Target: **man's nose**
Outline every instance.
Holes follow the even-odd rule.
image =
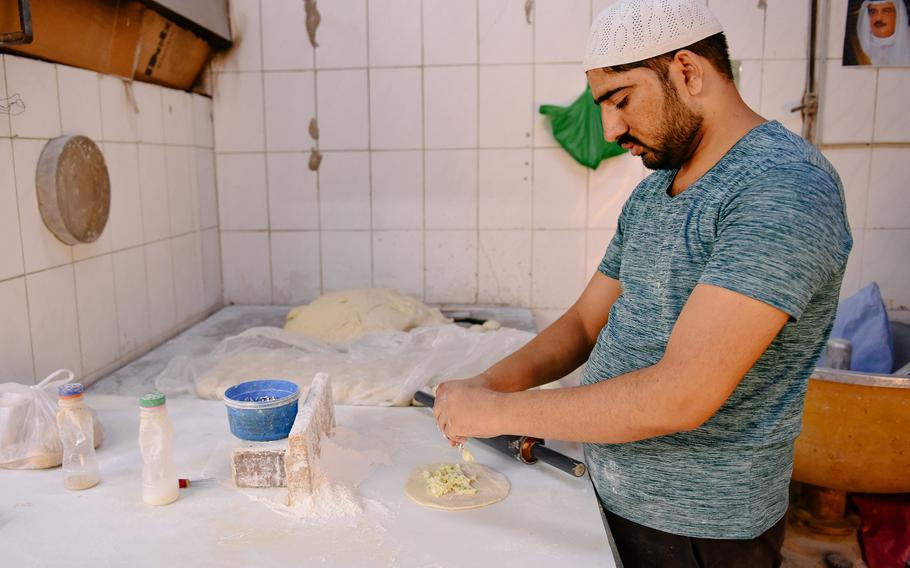
[[[601,111],[601,117],[604,134],[604,139],[609,142],[614,142],[622,135],[628,131],[628,125],[620,118],[615,110],[609,108],[604,105]]]

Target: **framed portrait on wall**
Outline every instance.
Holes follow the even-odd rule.
[[[842,60],[844,65],[899,66],[910,66],[910,22],[907,15],[910,10],[910,0],[849,0],[846,18],[846,26]]]

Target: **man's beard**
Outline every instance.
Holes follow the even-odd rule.
[[[654,146],[647,146],[628,134],[621,135],[617,141],[619,144],[632,143],[641,146],[644,150],[641,156],[643,164],[648,168],[654,170],[667,170],[678,169],[690,156],[693,143],[703,123],[703,117],[693,111],[682,103],[677,92],[669,80],[663,81],[664,99],[662,121],[655,136],[656,140]]]

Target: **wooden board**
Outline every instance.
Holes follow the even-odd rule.
[[[1,50],[118,76],[128,80],[133,79],[186,90],[192,86],[210,58],[212,50],[208,43],[193,31],[170,20],[136,0],[30,0],[34,38],[32,43],[4,46]],[[15,0],[0,1],[0,30],[11,31],[19,29],[19,10]]]
[[[44,223],[59,240],[70,245],[93,242],[100,237],[109,217],[110,209],[110,182],[104,158],[98,146],[89,138],[79,135],[71,135],[53,139],[46,144],[39,159],[36,178],[39,208]]]

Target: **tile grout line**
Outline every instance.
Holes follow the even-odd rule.
[[[11,97],[9,91],[9,87],[6,68],[6,55],[0,52],[0,74],[2,74],[3,82],[2,80],[3,95],[8,98]],[[5,119],[8,129],[8,135],[11,141],[12,139],[12,117],[11,113],[5,113]]]
[[[594,276],[587,273],[589,269],[587,265],[588,257],[588,252],[590,245],[590,215],[592,183],[592,170],[589,168],[585,168],[586,179],[585,204],[584,209],[585,215],[584,226],[583,247],[582,256],[583,260],[582,265],[582,284],[584,285],[586,279]],[[593,12],[593,0],[589,4],[589,23],[593,22],[594,15]]]
[[[81,379],[85,371],[84,351],[82,343],[82,337],[79,304],[79,295],[77,282],[75,274],[75,258],[73,252],[73,247],[68,247],[68,251],[70,258],[70,262],[62,266],[69,266],[72,275],[74,307],[76,318],[76,341],[79,352],[79,362],[80,368],[77,376]],[[59,126],[58,135],[62,135],[63,129],[63,123],[61,101],[59,82],[59,66],[53,63],[54,71],[54,77],[57,101],[58,121]]]
[[[237,75],[261,73],[270,74],[292,73],[320,71],[362,71],[367,68],[363,66],[318,67],[289,68],[260,70],[234,70],[216,71],[215,74],[232,75]],[[372,66],[376,69],[412,69],[416,67],[441,68],[464,66],[468,63],[438,63],[414,65],[387,65],[381,64]],[[538,63],[544,66],[581,65],[582,59],[577,60],[566,60],[544,61]],[[530,61],[526,61],[482,62],[486,66],[499,67],[530,64]],[[788,58],[774,58],[775,61],[796,61],[805,59],[805,57],[792,57]]]
[[[151,330],[151,299],[150,284],[148,266],[148,258],[146,252],[146,243],[147,228],[145,225],[145,207],[142,187],[145,185],[141,174],[142,170],[142,156],[141,147],[142,143],[138,141],[138,135],[137,140],[131,143],[134,147],[137,168],[136,173],[136,185],[139,200],[141,235],[140,244],[133,246],[139,248],[142,260],[143,280],[145,287],[145,306],[147,317],[147,331]],[[156,91],[160,106],[162,97],[160,91]],[[102,115],[102,130],[104,130],[104,120]],[[163,116],[162,118],[162,140],[163,138]]]
[[[212,77],[212,83],[213,97],[208,98],[209,113],[207,111],[208,123],[211,128],[212,144],[212,148],[203,147],[202,149],[209,161],[212,169],[212,185],[214,189],[215,203],[214,211],[215,215],[216,242],[218,243],[218,251],[217,256],[219,260],[219,294],[216,303],[220,305],[224,305],[223,262],[221,248],[220,228],[221,224],[219,203],[220,203],[219,191],[217,181],[217,169],[216,154],[214,148],[214,141],[215,137],[214,128],[214,93],[215,89],[214,82],[215,73],[211,73]],[[197,184],[198,182],[198,163],[197,165]],[[200,233],[207,229],[200,228]],[[210,66],[208,71],[212,72]]]
[[[427,263],[428,259],[427,240],[427,226],[426,163],[427,156],[426,143],[427,122],[426,101],[426,75],[424,33],[425,22],[424,13],[424,1],[420,1],[420,78],[421,100],[421,146],[420,151],[421,161],[421,208],[422,212],[421,229],[422,264],[421,268],[422,286],[422,299],[425,303],[428,297],[427,282]]]
[[[12,121],[10,116],[7,116],[10,132],[9,146],[10,150],[11,166],[14,184],[13,193],[16,205],[17,220],[19,224],[20,250],[20,255],[22,262],[23,271],[26,271],[25,248],[25,240],[22,233],[22,226],[21,211],[19,203],[18,186],[18,180],[15,156],[15,152],[12,135]],[[31,310],[26,275],[23,273],[23,288],[25,292],[27,321],[25,322],[28,333],[32,371],[32,383],[37,385],[37,368],[35,360],[35,353],[34,338],[31,329]],[[8,74],[6,70],[6,55],[0,55],[2,59],[4,86],[8,97],[9,91]]]
[[[370,48],[370,18],[369,1],[364,2],[366,23],[366,77],[367,115],[366,119],[367,133],[367,147],[368,191],[369,219],[370,281],[371,288],[375,286],[375,251],[373,231],[373,182],[372,159],[372,94]]]
[[[319,295],[325,294],[325,275],[324,264],[325,260],[324,243],[322,225],[322,199],[321,176],[321,161],[320,166],[315,170],[316,180],[316,215],[318,255],[319,289]],[[318,47],[312,47],[313,73],[314,117],[319,128],[319,100],[318,77],[319,71],[316,67],[317,51]],[[318,139],[314,140],[315,146],[310,150],[311,154],[315,150],[319,155],[321,160],[320,138],[321,138],[321,133]]]
[[[170,196],[171,186],[170,173],[171,169],[167,142],[168,142],[168,136],[165,130],[167,125],[165,117],[165,106],[164,93],[160,91],[161,119],[161,125],[162,133],[165,144],[163,149],[165,169],[165,177],[164,181],[165,189],[164,196],[167,202],[168,234],[170,238],[167,247],[169,254],[171,269],[171,286],[173,293],[173,305],[174,321],[171,325],[166,333],[170,334],[174,329],[179,328],[179,316],[177,312],[177,296],[176,271],[173,242],[174,234],[174,227],[172,215],[172,206]]]
[[[481,245],[480,232],[480,142],[481,120],[481,93],[480,38],[480,0],[475,0],[475,29],[476,51],[475,57],[476,65],[475,73],[476,83],[475,97],[476,103],[475,114],[476,112],[475,153],[475,249],[474,304],[480,303],[480,249]]]
[[[864,281],[864,267],[866,263],[865,255],[865,251],[869,233],[868,228],[869,207],[868,207],[870,195],[872,191],[872,162],[874,158],[875,149],[874,144],[869,151],[868,167],[869,171],[867,178],[867,190],[865,196],[865,207],[863,223],[863,238],[860,252],[859,273],[860,287]],[[872,116],[873,132],[871,137],[874,142],[875,134],[875,126],[878,102],[878,91],[880,75],[880,69],[876,68],[875,71],[876,75],[875,86],[873,94],[873,112]]]
[[[530,199],[530,216],[529,225],[531,229],[529,269],[530,281],[530,286],[528,302],[529,308],[533,311],[536,306],[535,289],[535,256],[537,241],[537,232],[535,225],[536,168],[537,154],[537,130],[535,126],[535,120],[534,109],[537,105],[537,95],[536,82],[537,72],[536,49],[536,29],[537,15],[535,7],[532,7],[531,34],[532,102],[531,139],[530,158],[530,170],[529,175],[531,192]]]
[[[871,193],[873,191],[872,184],[872,163],[875,152],[874,144],[869,151],[869,158],[868,162],[869,170],[867,177],[867,189],[865,197],[863,227],[866,228],[869,224],[869,210],[868,206]],[[872,140],[875,136],[874,127],[876,121],[878,110],[878,91],[880,76],[880,69],[876,68],[875,72],[876,74],[875,88],[873,94],[873,110],[872,119],[873,129]],[[866,248],[864,243],[863,248]]]
[[[142,280],[145,284],[145,313],[147,322],[151,322],[150,302],[148,288],[148,272],[146,263],[145,248],[145,222],[142,205],[141,178],[138,172],[140,171],[140,158],[139,141],[128,145],[132,148],[136,162],[135,181],[139,207],[139,222],[141,238],[139,244],[131,247],[118,250],[111,250],[112,262],[114,266],[115,288],[115,300],[117,287],[116,280],[116,258],[113,256],[119,252],[138,249],[141,257],[143,275]],[[118,333],[122,334],[122,330],[119,330],[119,325],[120,315],[118,302],[117,306],[118,329]],[[122,342],[121,344],[121,357],[125,356]],[[114,249],[113,238],[112,233],[112,249]],[[118,341],[122,341],[122,337],[118,337]]]
[[[868,214],[869,210],[868,206],[871,189],[871,181],[873,153],[874,148],[870,148],[868,152],[868,158],[866,161],[866,170],[865,174],[866,186],[866,190],[864,196],[864,210],[861,231],[865,232],[868,222]],[[865,239],[863,239],[863,244],[860,251],[860,257],[864,256],[865,243]],[[860,278],[862,278],[861,265],[860,267]]]
[[[105,228],[109,230],[110,246],[111,250],[106,253],[110,255],[111,271],[111,280],[113,284],[114,292],[114,321],[117,339],[117,359],[119,362],[123,352],[121,343],[120,312],[119,302],[117,302],[117,282],[115,266],[113,237],[113,227],[109,216]],[[93,73],[95,80],[95,88],[98,96],[99,118],[99,124],[103,138],[103,106],[101,102],[101,95],[100,91],[101,77],[99,73]],[[107,144],[102,141],[102,154],[107,150]],[[113,187],[111,184],[111,198],[113,201]],[[110,181],[110,173],[108,172],[109,183]],[[105,256],[103,253],[96,257]],[[61,114],[61,123],[62,121],[62,112]]]
[[[268,126],[266,112],[266,94],[263,35],[262,0],[257,0],[260,38],[259,39],[259,74],[262,91],[262,101],[261,114],[263,129],[263,142],[262,155],[265,177],[264,181],[265,185],[266,219],[267,236],[266,245],[268,264],[268,290],[269,304],[274,306],[275,283],[272,253],[271,219],[270,198],[270,187],[268,171],[268,156],[269,152],[268,135]]]

